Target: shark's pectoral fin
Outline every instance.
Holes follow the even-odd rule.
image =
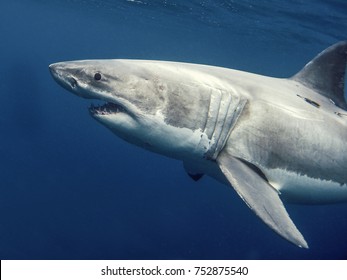
[[[238,159],[222,152],[217,158],[217,162],[222,172],[239,195],[249,207],[259,217],[272,229],[281,236],[299,247],[308,248],[307,243],[290,218],[276,190],[259,174],[255,168],[251,168],[249,165]]]

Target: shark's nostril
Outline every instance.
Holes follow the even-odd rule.
[[[56,67],[55,69],[54,64],[50,64],[49,67],[49,69],[52,74],[52,75],[56,73]]]
[[[70,78],[69,76],[68,81],[73,89],[74,88],[77,86],[77,80],[75,78],[71,77]]]

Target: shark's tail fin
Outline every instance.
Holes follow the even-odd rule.
[[[347,104],[344,95],[344,87],[347,57],[347,41],[342,41],[331,46],[319,54],[312,60],[300,71],[295,75],[291,79],[301,83],[313,89],[322,95],[330,99],[338,106],[347,111]]]

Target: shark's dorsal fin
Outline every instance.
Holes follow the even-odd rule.
[[[217,161],[219,167],[233,188],[254,213],[267,225],[281,236],[299,247],[308,248],[308,246],[305,240],[290,218],[277,192],[263,177],[257,170],[256,168],[252,168],[242,160],[229,155],[224,151],[218,156]]]
[[[346,69],[347,55],[347,41],[342,41],[331,46],[319,54],[312,60],[304,66],[304,68],[291,78],[291,79],[301,83],[313,89],[322,95],[330,99],[338,106],[346,110],[347,110],[347,105],[344,96],[344,82]]]

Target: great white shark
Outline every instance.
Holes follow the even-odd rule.
[[[101,100],[105,105],[89,107],[91,116],[126,141],[154,152],[183,161],[186,171],[195,181],[206,174],[232,187],[252,211],[266,224],[281,236],[300,247],[308,248],[307,242],[291,220],[282,202],[313,204],[347,202],[347,106],[344,96],[344,85],[347,56],[347,41],[342,41],[324,50],[295,75],[289,78],[276,78],[225,68],[177,62],[120,59],[112,60],[86,60],[54,63],[49,66],[51,73],[56,81],[67,90],[83,98]]]

